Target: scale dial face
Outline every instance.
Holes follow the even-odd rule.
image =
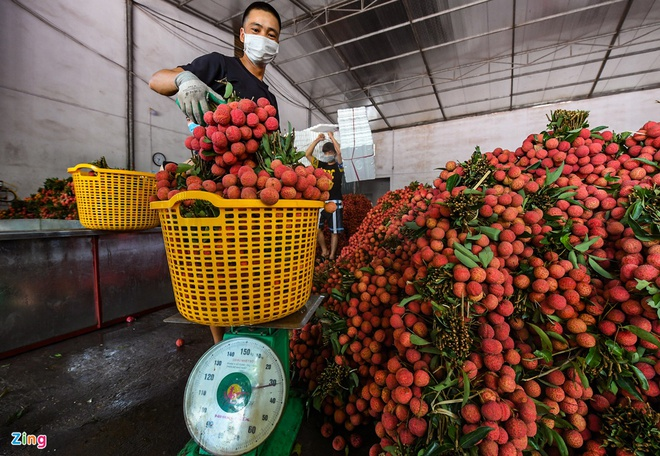
[[[246,453],[263,443],[277,425],[285,405],[287,388],[284,368],[276,353],[267,345],[259,340],[247,337],[237,337],[217,343],[203,355],[193,369],[188,379],[184,395],[184,414],[187,427],[192,437],[203,449],[212,454],[232,456]]]
[[[162,165],[165,161],[166,159],[165,155],[162,153],[158,152],[153,154],[152,159],[153,163],[158,166]]]

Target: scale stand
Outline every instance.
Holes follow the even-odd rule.
[[[293,314],[274,321],[252,326],[232,327],[225,335],[222,341],[212,347],[200,358],[189,376],[184,395],[184,414],[187,428],[193,438],[177,456],[217,455],[222,456],[290,456],[303,418],[303,399],[289,395],[290,369],[289,331],[301,328],[308,322],[324,299],[325,295],[312,295],[301,309]]]

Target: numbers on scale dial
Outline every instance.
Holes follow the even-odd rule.
[[[286,377],[281,363],[272,349],[258,340],[239,337],[221,342],[215,350],[211,349],[201,358],[190,377],[187,389],[185,410],[192,413],[185,418],[191,434],[206,451],[232,456],[244,454],[265,440],[275,427],[283,410],[286,394]]]

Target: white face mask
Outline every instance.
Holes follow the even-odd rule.
[[[332,154],[327,155],[322,153],[319,157],[318,160],[325,163],[330,163],[334,161],[335,160],[335,156],[336,155]]]
[[[244,33],[244,53],[252,63],[258,66],[265,66],[274,60],[279,50],[279,44],[273,40],[272,40],[261,35],[250,34]]]

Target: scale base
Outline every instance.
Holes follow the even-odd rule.
[[[264,443],[255,449],[242,456],[290,456],[293,450],[304,413],[303,398],[290,396],[287,401],[281,419],[272,433]],[[192,438],[176,456],[207,456],[212,455],[201,448]]]

